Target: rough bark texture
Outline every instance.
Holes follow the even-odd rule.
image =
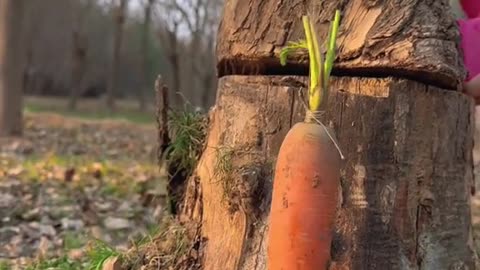
[[[21,135],[23,127],[22,124],[22,112],[23,108],[22,104],[24,60],[22,48],[23,43],[22,40],[23,34],[22,27],[23,13],[25,2],[24,0],[2,0],[0,3],[0,136]]]
[[[300,54],[294,57],[287,68],[280,67],[278,59],[279,50],[289,42],[304,39],[301,16],[309,12],[313,14],[312,18],[317,24],[321,40],[325,40],[329,23],[333,17],[335,9],[341,9],[342,15],[338,43],[339,49],[335,73],[341,75],[346,73],[358,76],[390,76],[412,78],[419,81],[449,89],[456,89],[465,74],[456,42],[460,36],[453,16],[450,12],[449,0],[332,0],[328,1],[300,0],[265,0],[261,1],[249,0],[240,1],[234,0],[227,0],[225,5],[223,19],[221,23],[217,48],[219,75],[242,74],[273,74],[302,75],[308,73],[307,66],[301,59],[307,59],[306,54]]]
[[[155,84],[156,107],[157,109],[156,116],[158,132],[158,147],[157,158],[160,163],[164,157],[164,153],[170,143],[170,139],[168,131],[168,113],[169,105],[168,92],[168,88],[162,76],[158,74]]]
[[[426,270],[475,269],[470,214],[470,191],[473,184],[472,163],[473,126],[472,103],[468,98],[454,91],[447,91],[408,80],[387,78],[379,79],[354,77],[333,79],[328,111],[323,122],[334,129],[346,158],[342,171],[341,191],[342,200],[338,202],[339,211],[333,244],[331,269],[419,269]],[[203,260],[205,269],[266,269],[266,233],[275,158],[284,137],[294,123],[304,119],[304,101],[300,97],[306,81],[304,77],[228,76],[220,79],[216,105],[211,112],[206,149],[201,158],[195,175],[189,182],[182,218],[202,223],[201,233],[206,241]]]

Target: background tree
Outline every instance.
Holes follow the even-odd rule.
[[[182,43],[179,39],[179,31],[181,22],[181,18],[178,13],[172,12],[171,6],[159,5],[156,10],[159,27],[157,35],[161,45],[164,50],[168,60],[170,68],[169,67],[170,96],[170,100],[172,100],[174,106],[178,106],[182,104],[183,101],[181,97],[182,91],[181,76],[182,71],[180,66],[181,62]]]
[[[139,98],[139,106],[141,110],[144,110],[146,105],[146,99],[145,92],[150,88],[152,84],[151,79],[151,61],[150,44],[152,13],[153,5],[155,4],[155,0],[145,0],[143,4],[144,4],[144,18],[143,27],[142,42],[141,51],[143,63],[142,62],[143,72],[143,82],[138,94]]]
[[[199,107],[207,108],[212,105],[214,95],[216,79],[214,60],[214,47],[220,14],[223,1],[219,0],[191,0],[187,1],[169,0],[159,0],[159,11],[160,23],[166,26],[160,36],[162,44],[168,44],[168,48],[173,80],[172,89],[180,89],[182,94],[189,99],[190,102]],[[176,104],[183,102],[182,98],[176,97]],[[183,77],[188,77],[188,80],[179,80]],[[178,82],[174,79],[178,77]]]
[[[72,34],[72,68],[70,89],[69,108],[71,110],[75,110],[77,105],[78,98],[81,93],[85,74],[87,67],[87,62],[88,44],[87,35],[85,29],[85,21],[92,6],[92,0],[87,0],[81,5],[76,5],[75,10],[75,16]],[[71,0],[70,0],[72,6],[80,2]]]
[[[131,1],[125,6],[121,46],[120,50],[121,56],[118,60],[114,94],[117,99],[138,99],[140,105],[153,97],[153,92],[145,89],[151,89],[156,76],[161,73],[168,85],[173,107],[183,106],[185,100],[190,101],[193,105],[206,108],[212,105],[216,84],[214,50],[219,18],[223,0],[180,1],[176,4],[171,0],[158,0],[151,2],[145,1]],[[111,23],[113,10],[112,1],[100,0],[52,0],[48,1],[33,0],[29,1],[29,14],[25,21],[28,26],[25,54],[29,58],[26,74],[26,95],[70,97],[70,108],[76,99],[97,98],[106,93],[112,73],[113,43],[117,23]],[[146,16],[151,13],[150,23],[146,25]],[[117,7],[121,3],[117,0],[113,4]],[[184,97],[176,95],[179,90]]]
[[[115,25],[113,36],[113,43],[112,56],[110,68],[110,72],[108,81],[106,102],[109,109],[114,110],[115,106],[115,94],[117,86],[117,80],[119,67],[118,67],[121,55],[121,49],[123,37],[124,28],[127,5],[128,5],[128,0],[112,0],[112,13]]]
[[[26,2],[23,0],[4,0],[0,2],[0,136],[18,135],[22,135],[22,98],[24,77],[23,54],[22,47],[23,44],[22,39],[23,33],[22,28],[23,14]]]

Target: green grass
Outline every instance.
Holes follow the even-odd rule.
[[[182,111],[172,111],[170,115],[169,122],[170,136],[173,140],[167,150],[167,161],[179,164],[179,169],[185,169],[189,175],[193,170],[203,148],[206,131],[206,126],[205,115],[195,112],[191,112],[187,110]]]
[[[10,270],[11,268],[10,264],[6,261],[2,261],[4,260],[0,261],[0,270]]]
[[[78,107],[75,111],[68,110],[67,104],[68,100],[59,98],[27,97],[26,96],[24,103],[24,111],[27,113],[54,113],[69,117],[90,120],[124,120],[139,124],[153,124],[155,120],[155,114],[153,110],[149,109],[142,111],[138,110],[132,102],[126,101],[118,102],[116,110],[114,113],[110,112],[101,102],[100,100],[80,100]]]
[[[67,256],[61,256],[63,257],[48,259],[42,259],[34,263],[26,268],[26,270],[82,270],[84,269],[81,262],[77,261],[74,261],[70,260]]]
[[[88,251],[87,255],[88,259],[88,270],[97,270],[101,269],[106,260],[107,260],[112,257],[116,257],[122,255],[117,251],[111,247],[107,244],[99,240],[96,240],[93,244]]]
[[[103,242],[96,240],[90,247],[88,251],[87,256],[80,260],[73,260],[69,259],[66,255],[57,258],[41,259],[38,260],[27,267],[26,270],[100,270],[107,259],[111,257],[115,257],[121,254]],[[0,270],[9,270],[8,265],[0,264]],[[72,247],[78,245],[76,238],[73,243],[69,243]]]
[[[64,249],[67,250],[77,249],[82,247],[85,243],[85,242],[80,234],[72,232],[67,232],[64,237],[63,244]]]

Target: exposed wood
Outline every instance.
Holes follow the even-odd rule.
[[[0,3],[0,137],[4,136],[21,135],[23,130],[22,118],[23,106],[22,98],[24,77],[24,53],[23,48],[24,42],[22,41],[23,35],[23,17],[25,5],[25,0],[2,0]]]
[[[121,265],[120,259],[117,257],[110,257],[103,263],[102,270],[123,270],[122,266]]]
[[[316,22],[321,40],[326,40],[329,22],[333,17],[335,9],[341,9],[342,15],[338,43],[339,49],[335,73],[339,75],[367,76],[382,77],[388,76],[412,78],[425,83],[449,89],[457,89],[465,75],[458,49],[459,32],[454,17],[450,11],[449,0],[332,0],[328,1],[300,0],[265,0],[261,1],[249,0],[240,1],[234,0],[227,0],[225,5],[223,19],[220,26],[217,50],[219,76],[234,74],[241,74],[306,75],[308,71],[306,62],[299,59],[307,59],[306,54],[300,54],[291,60],[289,67],[281,67],[278,60],[278,55],[282,47],[289,41],[296,41],[304,38],[301,16],[310,11],[312,19]]]
[[[339,208],[330,269],[393,269],[419,269],[426,270],[449,269],[475,269],[470,216],[470,190],[473,183],[472,164],[473,124],[472,101],[460,93],[439,89],[408,80],[387,78],[381,79],[353,77],[333,79],[332,93],[324,123],[334,129],[346,159],[342,173],[342,201],[338,202]],[[272,183],[272,170],[281,142],[293,123],[303,120],[304,102],[299,95],[306,81],[304,77],[228,76],[220,79],[216,105],[211,113],[206,149],[201,158],[194,177],[190,179],[182,218],[202,222],[202,235],[207,242],[204,252],[204,269],[266,269],[266,234]]]

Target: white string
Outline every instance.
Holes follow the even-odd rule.
[[[323,111],[315,111],[307,110],[306,113],[305,122],[307,123],[311,123],[314,121],[323,127],[328,136],[333,143],[337,150],[340,155],[341,159],[344,160],[345,158],[339,146],[333,137],[330,133],[327,128],[319,119],[320,117],[324,115],[325,112]]]

